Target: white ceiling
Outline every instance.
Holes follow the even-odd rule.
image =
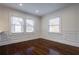
[[[1,4],[3,5],[7,7],[8,7],[19,10],[23,12],[29,13],[34,15],[41,16],[42,16],[55,11],[64,7],[71,5],[72,4],[64,3],[23,3],[23,6],[19,6],[19,3],[3,3],[5,4]],[[36,13],[35,10],[39,10],[39,13]]]

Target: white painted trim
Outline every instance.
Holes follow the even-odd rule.
[[[67,40],[58,40],[54,39],[52,40],[52,38],[45,37],[41,37],[48,40],[49,40],[57,42],[64,44],[73,46],[78,47],[79,47],[79,42],[75,42]]]
[[[31,40],[40,38],[38,37],[29,37],[31,38],[21,39],[12,40],[8,40],[1,42],[0,41],[0,46],[11,44],[21,42]]]

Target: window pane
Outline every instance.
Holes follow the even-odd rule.
[[[26,32],[33,32],[34,28],[34,21],[29,19],[27,19],[26,22]]]
[[[23,19],[19,17],[13,17],[15,16],[11,17],[11,26],[12,24],[11,28],[11,32],[14,33],[23,32],[23,26],[24,22],[23,24]]]
[[[49,25],[59,25],[59,19],[60,21],[59,17],[52,19],[49,21]]]
[[[26,22],[27,25],[29,25],[33,26],[34,25],[34,21],[29,19],[27,19]]]
[[[22,32],[21,26],[15,26],[15,32]]]
[[[33,32],[33,27],[29,26],[27,26],[26,32]]]
[[[49,32],[59,32],[59,26],[49,26]]]
[[[18,25],[23,24],[23,19],[18,17],[12,17],[11,21],[12,19],[12,24],[17,24]]]

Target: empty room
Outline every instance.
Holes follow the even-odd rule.
[[[0,55],[79,55],[79,4],[77,3],[0,3]]]

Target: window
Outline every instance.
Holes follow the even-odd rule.
[[[34,30],[34,21],[30,19],[27,19],[26,22],[26,32],[33,32]]]
[[[49,26],[48,24],[49,30],[49,32],[58,32],[56,33],[60,32],[60,18],[58,17],[54,18],[49,20]]]
[[[19,17],[13,17],[15,16],[11,17],[11,31],[12,33],[16,33],[23,32],[23,19]]]

